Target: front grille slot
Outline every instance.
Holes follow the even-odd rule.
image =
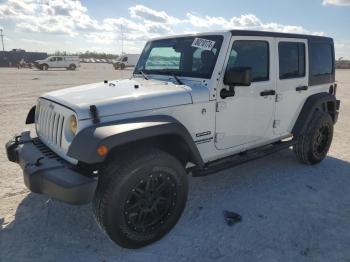
[[[62,146],[62,138],[65,116],[61,113],[54,110],[56,109],[51,107],[46,103],[41,103],[40,108],[38,114],[37,127],[37,131],[39,135],[44,141],[61,148]]]
[[[33,143],[45,156],[46,157],[50,159],[54,159],[54,160],[58,161],[63,164],[67,162],[63,160],[63,159],[56,154],[50,149],[38,138],[34,138],[33,141]]]

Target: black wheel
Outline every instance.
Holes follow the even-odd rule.
[[[123,70],[124,70],[126,66],[124,66],[126,65],[122,63],[121,65],[120,63],[120,69]]]
[[[316,164],[322,161],[326,156],[329,150],[332,141],[333,135],[333,127],[334,123],[330,115],[327,113],[319,111],[316,111],[313,116],[307,129],[305,133],[299,136],[296,143],[293,147],[294,152],[300,161],[307,164]]]
[[[158,149],[130,151],[129,153],[122,154],[127,157],[117,157],[111,158],[101,174],[96,194],[93,203],[94,214],[97,221],[113,241],[126,248],[139,248],[158,240],[173,228],[182,214],[187,199],[188,185],[186,172],[180,162],[172,156]]]
[[[76,65],[75,64],[71,64],[68,69],[71,70],[75,70],[76,69]]]
[[[48,65],[47,64],[43,64],[42,66],[42,70],[46,71],[47,69],[48,71]]]

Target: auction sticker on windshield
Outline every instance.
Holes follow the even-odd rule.
[[[215,41],[213,41],[201,38],[195,38],[192,44],[192,47],[201,48],[199,49],[209,50],[209,51],[214,47],[215,43]]]

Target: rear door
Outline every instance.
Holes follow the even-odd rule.
[[[276,54],[278,54],[277,60],[278,64],[277,69],[277,82],[276,113],[274,127],[274,132],[276,136],[290,134],[294,124],[305,101],[309,95],[308,78],[308,44],[306,39],[284,38],[276,38]]]
[[[269,140],[273,133],[272,128],[272,123],[274,115],[275,93],[275,88],[276,84],[275,79],[275,42],[274,38],[268,37],[237,36],[232,37],[228,56],[225,63],[225,71],[230,68],[241,67],[250,67],[252,70],[252,82],[250,86],[235,86],[235,92],[234,96],[223,98],[220,97],[220,91],[224,88],[229,89],[223,82],[219,85],[217,99],[216,128],[216,148],[221,149],[234,148],[253,143]]]

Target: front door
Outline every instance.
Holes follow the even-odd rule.
[[[237,147],[261,141],[267,140],[273,135],[273,120],[275,104],[275,89],[276,85],[275,72],[275,42],[274,38],[265,37],[235,36],[231,38],[230,51],[225,63],[224,72],[229,68],[250,67],[252,71],[252,82],[250,86],[235,86],[235,92],[234,96],[223,98],[220,97],[220,90],[224,88],[230,88],[221,83],[218,88],[217,100],[216,127],[216,135],[215,140],[217,149],[225,149]]]

